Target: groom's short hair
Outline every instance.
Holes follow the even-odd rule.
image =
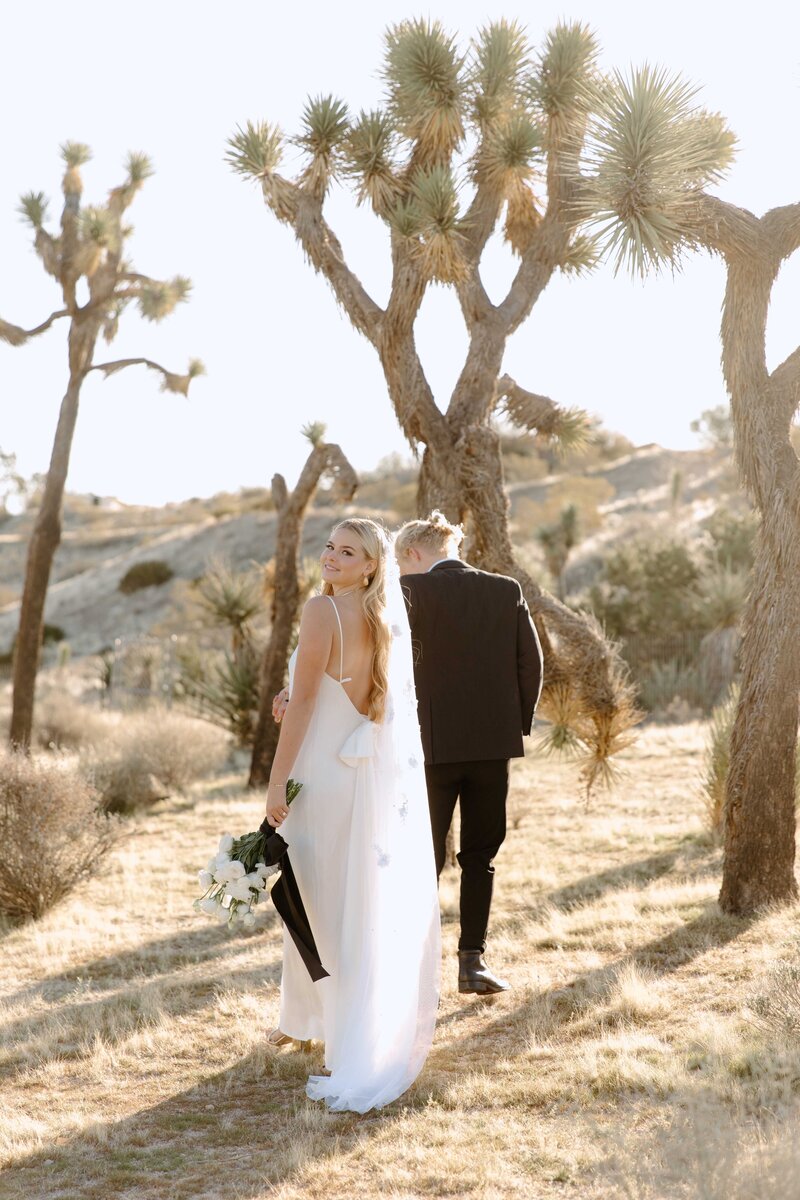
[[[464,532],[461,526],[450,523],[439,510],[433,510],[427,519],[410,521],[403,525],[395,536],[395,550],[398,555],[404,555],[411,547],[423,547],[432,551],[443,551],[453,542],[457,549],[463,540]]]

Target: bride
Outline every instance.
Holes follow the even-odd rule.
[[[437,887],[414,686],[410,633],[394,554],[386,533],[371,520],[352,518],[337,524],[321,556],[323,590],[303,607],[298,646],[289,663],[289,697],[271,773],[267,801],[267,823],[281,829],[326,977],[314,984],[291,938],[284,928],[280,1023],[269,1039],[274,1046],[293,1040],[324,1040],[326,1074],[308,1078],[307,1096],[325,1101],[331,1109],[361,1112],[390,1103],[407,1089],[421,1070],[431,1044],[438,1005],[440,933]],[[291,776],[304,785],[289,809],[285,802],[286,783]]]

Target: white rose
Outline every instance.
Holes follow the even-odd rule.
[[[245,879],[241,879],[227,884],[226,893],[231,899],[243,902],[249,902],[250,898],[250,888]]]
[[[228,923],[231,915],[229,911],[222,907],[217,915],[221,923]]]
[[[212,861],[214,862],[216,868],[222,867],[231,861],[229,852],[219,852]]]
[[[204,890],[210,887],[214,881],[214,878],[212,872],[206,869],[207,870],[201,870],[198,874],[198,878],[199,886]]]
[[[202,911],[213,916],[218,914],[222,908],[222,906],[219,900],[209,897],[206,898],[201,900],[199,906]]]
[[[242,919],[242,923],[244,927],[249,928],[253,927],[255,924],[255,915],[251,912],[247,912]]]
[[[255,873],[258,873],[262,878],[266,878],[270,870],[264,862],[260,862],[256,864],[254,869]]]
[[[207,864],[205,869],[209,872],[213,874],[218,865],[217,858],[216,856],[211,858]]]
[[[229,855],[234,843],[234,839],[232,835],[226,833],[220,838],[219,845],[219,849],[220,853],[225,853]]]
[[[247,874],[245,878],[250,886],[259,890],[262,890],[264,886],[263,876],[256,870]]]
[[[244,868],[241,863],[228,861],[222,866],[217,868],[214,873],[216,880],[221,883],[231,882],[242,877],[244,873]]]

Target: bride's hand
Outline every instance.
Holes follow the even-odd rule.
[[[266,818],[269,825],[277,829],[289,813],[289,809],[286,800],[286,784],[270,784],[268,790],[267,801]]]
[[[274,697],[272,704],[272,715],[275,722],[280,723],[284,715],[288,705],[289,695],[289,689],[285,687]]]

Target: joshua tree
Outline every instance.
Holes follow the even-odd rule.
[[[772,209],[762,217],[705,196],[698,205],[696,241],[725,257],[727,280],[722,323],[723,369],[732,407],[735,454],[740,476],[760,516],[751,589],[744,614],[740,697],[732,735],[725,822],[725,862],[720,902],[727,912],[750,912],[767,904],[795,899],[795,788],[800,666],[797,648],[800,637],[800,464],[791,442],[791,424],[800,402],[800,346],[770,373],[766,368],[765,333],[772,287],[784,260],[800,247],[800,203]]]
[[[731,162],[735,140],[720,116],[698,108],[694,88],[651,67],[598,79],[594,38],[579,25],[557,25],[532,64],[520,30],[501,21],[483,30],[466,58],[437,23],[405,22],[388,31],[385,63],[387,109],[349,119],[344,103],[330,98],[308,102],[299,143],[309,156],[305,169],[294,183],[278,174],[282,139],[276,127],[248,124],[229,143],[235,169],[259,179],[266,202],[278,218],[292,227],[310,262],[329,282],[340,304],[380,355],[395,412],[412,446],[424,445],[419,506],[437,504],[454,517],[469,516],[476,562],[520,577],[538,624],[546,656],[545,714],[556,717],[555,738],[569,721],[590,748],[589,781],[624,737],[632,718],[628,688],[615,660],[596,629],[538,590],[513,561],[493,413],[504,410],[523,429],[564,434],[581,421],[500,374],[506,339],[525,319],[556,270],[586,270],[604,254],[640,273],[677,261],[684,248],[704,248],[723,257],[728,271],[722,326],[723,371],[731,400],[736,464],[761,518],[753,587],[745,616],[741,696],[732,739],[722,905],[732,912],[794,897],[794,783],[800,674],[800,467],[789,436],[800,393],[800,347],[770,373],[766,368],[765,327],[772,287],[783,262],[800,246],[800,203],[772,209],[761,218],[707,193]],[[389,302],[381,309],[350,270],[322,211],[327,188],[336,174],[350,181],[390,230],[393,275]],[[426,287],[434,279],[455,287],[471,340],[468,356],[445,414],[434,402],[414,346],[414,324]],[[521,260],[514,281],[501,304],[492,305],[481,283],[478,263],[503,211],[506,238]],[[470,199],[462,212],[456,184],[459,167],[470,178]],[[471,153],[458,159],[469,126]]]
[[[272,699],[284,687],[291,637],[297,622],[301,599],[299,550],[305,514],[324,475],[332,476],[336,492],[341,500],[350,500],[356,492],[358,480],[354,470],[338,445],[324,441],[325,425],[313,422],[302,431],[313,446],[293,492],[289,493],[284,477],[277,473],[272,480],[272,492],[277,514],[277,523],[271,634],[260,670],[259,711],[252,754],[249,787],[263,786],[268,780],[279,732],[272,718]]]
[[[719,175],[733,151],[733,138],[720,119],[696,110],[691,88],[660,73],[644,71],[628,82],[616,76],[588,121],[586,166],[576,189],[575,208],[599,228],[602,245],[641,273],[665,263],[674,266],[685,248],[702,248],[721,256],[728,271],[721,330],[723,373],[731,401],[734,451],[741,479],[760,516],[752,585],[743,620],[741,689],[731,742],[725,822],[725,861],[720,901],[725,911],[747,913],[767,904],[795,899],[795,785],[800,679],[800,463],[791,443],[792,421],[800,400],[800,346],[770,373],[766,367],[765,330],[772,288],[783,262],[800,247],[800,202],[772,209],[761,218],[704,192],[705,185]]]
[[[124,223],[126,211],[152,169],[148,157],[134,152],[128,156],[124,183],[111,190],[104,207],[82,206],[81,168],[90,158],[89,147],[70,141],[60,148],[66,167],[62,185],[64,201],[58,235],[45,230],[47,202],[42,192],[30,192],[21,197],[20,212],[35,230],[34,245],[46,272],[59,283],[64,305],[36,327],[27,331],[0,319],[0,339],[16,347],[43,333],[59,320],[68,320],[68,386],[61,405],[48,471],[29,547],[18,634],[15,647],[10,742],[22,748],[29,746],[46,595],[52,564],[60,540],[63,497],[82,385],[91,371],[102,371],[104,378],[129,366],[144,365],[162,374],[162,389],[187,395],[190,381],[203,371],[202,363],[193,359],[185,375],[173,373],[147,358],[134,358],[98,363],[93,362],[99,335],[109,344],[116,335],[120,316],[131,301],[136,301],[144,318],[158,322],[189,296],[190,280],[179,276],[166,283],[135,272],[123,256],[125,240],[132,230]],[[85,299],[82,303],[78,295],[80,280],[85,280]]]
[[[386,108],[350,117],[344,102],[329,96],[308,101],[297,143],[307,154],[306,166],[294,182],[278,173],[284,138],[274,125],[249,123],[230,139],[228,159],[236,171],[259,180],[265,201],[277,218],[291,227],[311,265],[327,279],[339,304],[379,356],[396,416],[414,451],[422,450],[418,503],[421,515],[435,506],[469,525],[471,560],[484,568],[514,575],[521,582],[539,630],[546,659],[542,711],[554,721],[554,736],[563,744],[566,724],[588,752],[585,777],[588,786],[607,768],[610,756],[625,744],[636,717],[624,668],[592,618],[574,613],[539,588],[516,562],[510,539],[497,418],[505,418],[518,428],[576,445],[586,433],[587,417],[523,388],[501,369],[507,339],[523,324],[554,273],[588,271],[597,259],[596,246],[582,232],[576,201],[584,126],[603,89],[595,89],[597,48],[593,36],[581,25],[558,25],[534,58],[519,26],[502,21],[486,27],[465,56],[438,23],[405,21],[387,31],[384,65]],[[386,307],[379,306],[349,267],[323,209],[329,186],[337,178],[350,184],[359,203],[368,202],[389,233],[393,284]],[[469,336],[469,351],[445,413],[437,406],[416,350],[413,330],[426,291],[434,281],[455,288]],[[520,260],[516,275],[503,301],[494,305],[481,282],[480,265],[490,237],[502,218],[506,241]],[[622,113],[614,128],[625,137]],[[462,206],[461,184],[471,193]]]

